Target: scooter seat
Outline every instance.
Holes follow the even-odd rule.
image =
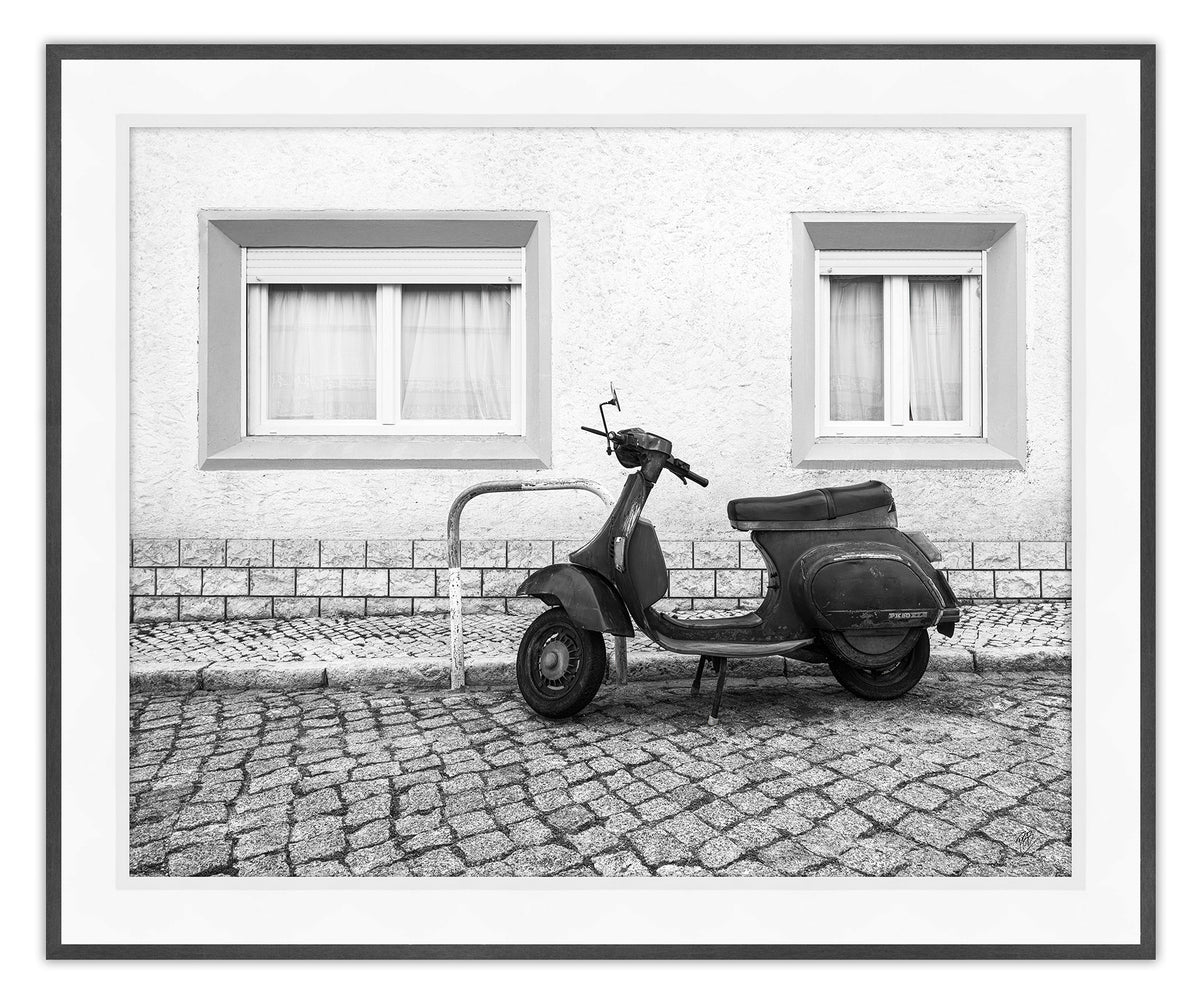
[[[765,523],[812,522],[832,519],[885,507],[890,510],[894,504],[891,489],[884,483],[873,480],[858,484],[810,490],[783,496],[731,499],[726,510],[732,523]]]

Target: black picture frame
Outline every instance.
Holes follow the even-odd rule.
[[[1130,944],[667,945],[443,944],[429,945],[209,944],[66,944],[62,941],[61,686],[61,293],[62,130],[61,89],[63,63],[75,60],[441,60],[486,59],[559,60],[1123,60],[1139,65],[1140,109],[1140,602],[1143,612],[1156,609],[1155,523],[1156,297],[1156,46],[1149,44],[454,44],[51,44],[46,47],[45,203],[46,207],[46,692],[46,958],[51,959],[546,959],[627,960],[753,959],[931,960],[1150,959],[1156,956],[1156,639],[1153,617],[1140,619],[1140,939]]]

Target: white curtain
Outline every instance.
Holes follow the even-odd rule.
[[[875,277],[830,277],[830,419],[836,421],[877,421],[884,419],[884,346],[883,279]]]
[[[405,285],[402,290],[401,323],[401,416],[406,419],[509,419],[511,410],[510,385],[510,288],[506,286]]]
[[[963,281],[957,277],[938,278],[912,277],[909,281],[910,313],[910,419],[917,421],[958,421],[962,420]]]
[[[373,419],[376,413],[376,295],[374,286],[327,285],[271,285],[268,303],[268,416],[273,419]]]

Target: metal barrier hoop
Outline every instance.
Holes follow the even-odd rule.
[[[449,510],[447,524],[451,649],[451,690],[462,689],[465,685],[465,664],[463,626],[460,525],[462,513],[467,503],[478,495],[522,491],[581,490],[597,495],[609,508],[613,504],[610,494],[596,482],[584,479],[550,479],[541,481],[504,480],[479,483],[466,489],[457,496]],[[617,682],[623,685],[627,679],[627,655],[626,638],[614,635],[614,658]]]

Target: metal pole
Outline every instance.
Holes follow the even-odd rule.
[[[607,491],[595,481],[581,479],[553,479],[541,481],[521,481],[517,480],[485,482],[469,487],[458,495],[450,508],[447,523],[447,557],[449,580],[451,650],[451,689],[462,689],[465,685],[465,661],[463,631],[460,522],[463,510],[471,499],[484,494],[521,491],[582,490],[594,494],[611,508],[612,500]],[[626,638],[617,636],[614,640],[614,660],[617,672],[617,682],[623,684],[627,679],[627,655]]]

